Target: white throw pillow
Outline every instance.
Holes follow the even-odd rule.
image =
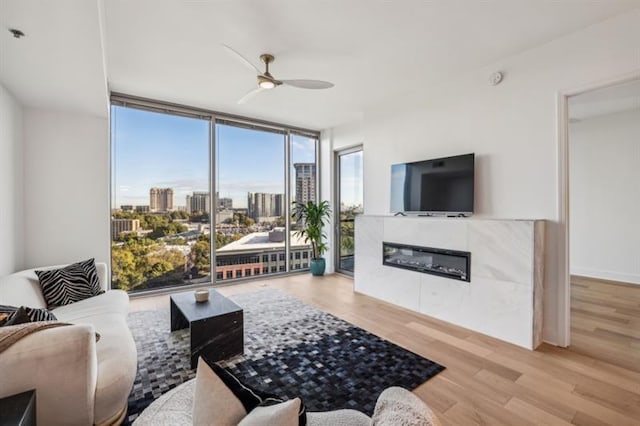
[[[237,426],[298,426],[299,420],[298,416],[301,404],[299,397],[294,399],[268,406],[259,406],[253,409]]]
[[[236,426],[245,417],[247,413],[242,403],[201,357],[198,362],[194,395],[193,408],[193,426]]]
[[[412,393],[400,387],[390,387],[382,392],[377,401],[371,423],[372,426],[440,426],[439,420],[429,407],[420,399]]]

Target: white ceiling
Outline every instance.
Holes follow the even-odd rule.
[[[3,27],[16,26],[28,34],[23,40],[14,40],[4,29],[0,35],[0,80],[27,105],[101,110],[106,114],[104,91],[99,82],[105,78],[102,60],[105,55],[109,89],[134,95],[318,129],[325,128],[361,117],[364,110],[387,100],[418,90],[425,92],[443,78],[486,65],[517,52],[523,51],[640,5],[639,0],[507,0],[405,1],[341,0],[232,0],[137,0],[92,0],[0,0],[0,23]],[[220,48],[221,42],[230,45],[258,64],[258,55],[267,52],[277,56],[271,70],[277,78],[309,78],[333,81],[336,87],[322,91],[310,91],[281,86],[273,91],[261,93],[242,106],[235,102],[255,85],[255,75]],[[99,40],[101,22],[105,25],[104,40]]]
[[[43,0],[0,0],[0,82],[26,106],[65,110],[84,111],[93,115],[106,116],[108,107],[107,86],[104,66],[98,5],[98,1],[66,0],[47,1]],[[27,35],[18,40],[8,32],[8,28],[18,28]]]
[[[569,98],[569,115],[570,119],[580,121],[600,116],[634,110],[640,110],[640,80],[635,80],[624,84],[608,87],[583,93]]]

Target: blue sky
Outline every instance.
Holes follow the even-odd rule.
[[[340,191],[341,203],[347,205],[363,205],[363,151],[359,151],[340,156],[339,172],[340,174]]]
[[[149,188],[154,187],[170,187],[174,189],[174,206],[185,206],[185,196],[194,191],[209,191],[209,121],[138,110],[114,105],[112,109],[112,169],[114,208],[124,204],[149,205]],[[247,192],[284,193],[284,135],[218,124],[216,128],[216,179],[220,196],[233,198],[234,207],[247,207]],[[314,140],[295,135],[292,139],[292,162],[313,162],[315,158]]]

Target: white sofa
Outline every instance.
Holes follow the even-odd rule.
[[[361,426],[384,425],[399,425],[441,426],[438,418],[428,406],[416,396],[410,392],[400,387],[390,387],[383,391],[378,398],[373,418],[359,411],[351,409],[345,409],[323,412],[307,412],[307,426]],[[180,385],[161,396],[148,406],[134,422],[132,426],[203,426],[193,424],[192,411],[196,379],[192,379]]]
[[[23,338],[0,355],[0,398],[36,388],[37,421],[39,425],[101,425],[120,424],[126,413],[127,401],[137,370],[137,356],[136,347],[126,321],[129,299],[126,292],[118,290],[108,290],[106,263],[97,263],[96,268],[104,294],[51,310],[60,321],[72,323],[74,325],[45,329]],[[6,305],[46,308],[35,269],[15,273],[0,279],[0,305]],[[96,343],[96,331],[101,337]],[[57,267],[35,268],[41,270]]]
[[[196,379],[192,379],[180,385],[161,396],[146,408],[134,422],[132,426],[203,426],[194,424],[192,420],[192,410]],[[307,426],[370,426],[371,420],[367,415],[355,410],[346,409],[327,412],[307,412]]]

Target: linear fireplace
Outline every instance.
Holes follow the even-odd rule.
[[[450,278],[463,281],[470,282],[470,252],[459,251],[436,248],[414,246],[403,244],[383,242],[383,264],[389,266]]]

